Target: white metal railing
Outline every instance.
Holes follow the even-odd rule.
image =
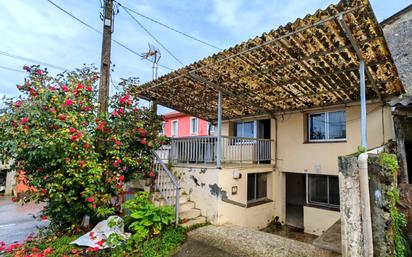
[[[271,160],[271,153],[273,140],[267,139],[221,136],[221,163],[260,163],[264,162],[269,163]],[[217,137],[213,136],[199,136],[196,137],[172,138],[170,142],[170,150],[168,150],[168,160],[174,163],[217,163]]]
[[[154,159],[153,162],[153,169],[157,175],[155,181],[155,190],[159,191],[162,196],[165,200],[168,205],[172,205],[175,209],[175,213],[176,225],[178,224],[179,220],[179,204],[180,188],[178,180],[175,177],[169,170],[165,164],[156,152],[152,151]]]

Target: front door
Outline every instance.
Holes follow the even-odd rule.
[[[304,219],[303,208],[306,202],[306,174],[291,173],[287,173],[286,176],[286,224],[298,228],[303,228],[304,226],[303,217]]]

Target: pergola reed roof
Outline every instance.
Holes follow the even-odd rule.
[[[291,23],[191,64],[138,87],[134,87],[132,92],[145,99],[152,100],[167,107],[211,121],[217,120],[217,101],[219,89],[223,94],[222,110],[224,119],[232,119],[248,116],[265,114],[272,115],[276,113],[322,106],[341,104],[359,100],[359,56],[363,59],[366,65],[367,81],[367,98],[385,100],[404,92],[381,29],[367,0],[340,1],[341,2]],[[345,33],[345,25],[347,28],[349,33]]]

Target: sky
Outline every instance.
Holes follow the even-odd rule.
[[[118,0],[122,5],[127,7],[213,45],[224,49],[305,16],[331,4],[336,4],[339,0],[270,0],[167,0]],[[46,0],[0,0],[0,30],[2,35],[0,42],[0,53],[6,53],[25,57],[70,70],[81,67],[85,64],[99,67],[102,36],[61,11]],[[148,35],[123,9],[119,7],[119,12],[115,17],[113,38],[139,54],[149,50],[149,43],[159,48],[162,55],[159,63],[174,70],[183,66]],[[135,16],[165,47],[185,65],[189,64],[217,52],[218,50],[178,34],[139,16]],[[152,76],[152,64],[116,44],[112,44],[112,64],[114,64],[112,78],[115,85],[121,78],[138,77],[142,83],[150,81]],[[36,63],[16,59],[0,54],[0,96],[13,97],[19,95],[15,85],[23,82],[25,75],[22,71],[22,66]],[[102,0],[51,0],[101,32],[103,26],[100,17]],[[383,20],[410,4],[412,0],[370,0],[378,21]],[[170,72],[170,70],[159,67],[159,76]],[[61,72],[61,70],[49,67],[49,71],[53,74]],[[170,110],[164,108],[159,108],[160,114]],[[112,85],[110,89],[112,94],[117,89]]]

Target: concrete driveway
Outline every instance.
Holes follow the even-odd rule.
[[[20,242],[27,238],[27,236],[37,231],[37,227],[47,226],[48,221],[38,221],[33,218],[33,214],[35,214],[42,209],[43,205],[39,205],[32,203],[27,204],[22,206],[17,203],[11,201],[11,197],[4,196],[0,196],[0,241],[4,241],[7,244],[13,243],[16,241]]]

